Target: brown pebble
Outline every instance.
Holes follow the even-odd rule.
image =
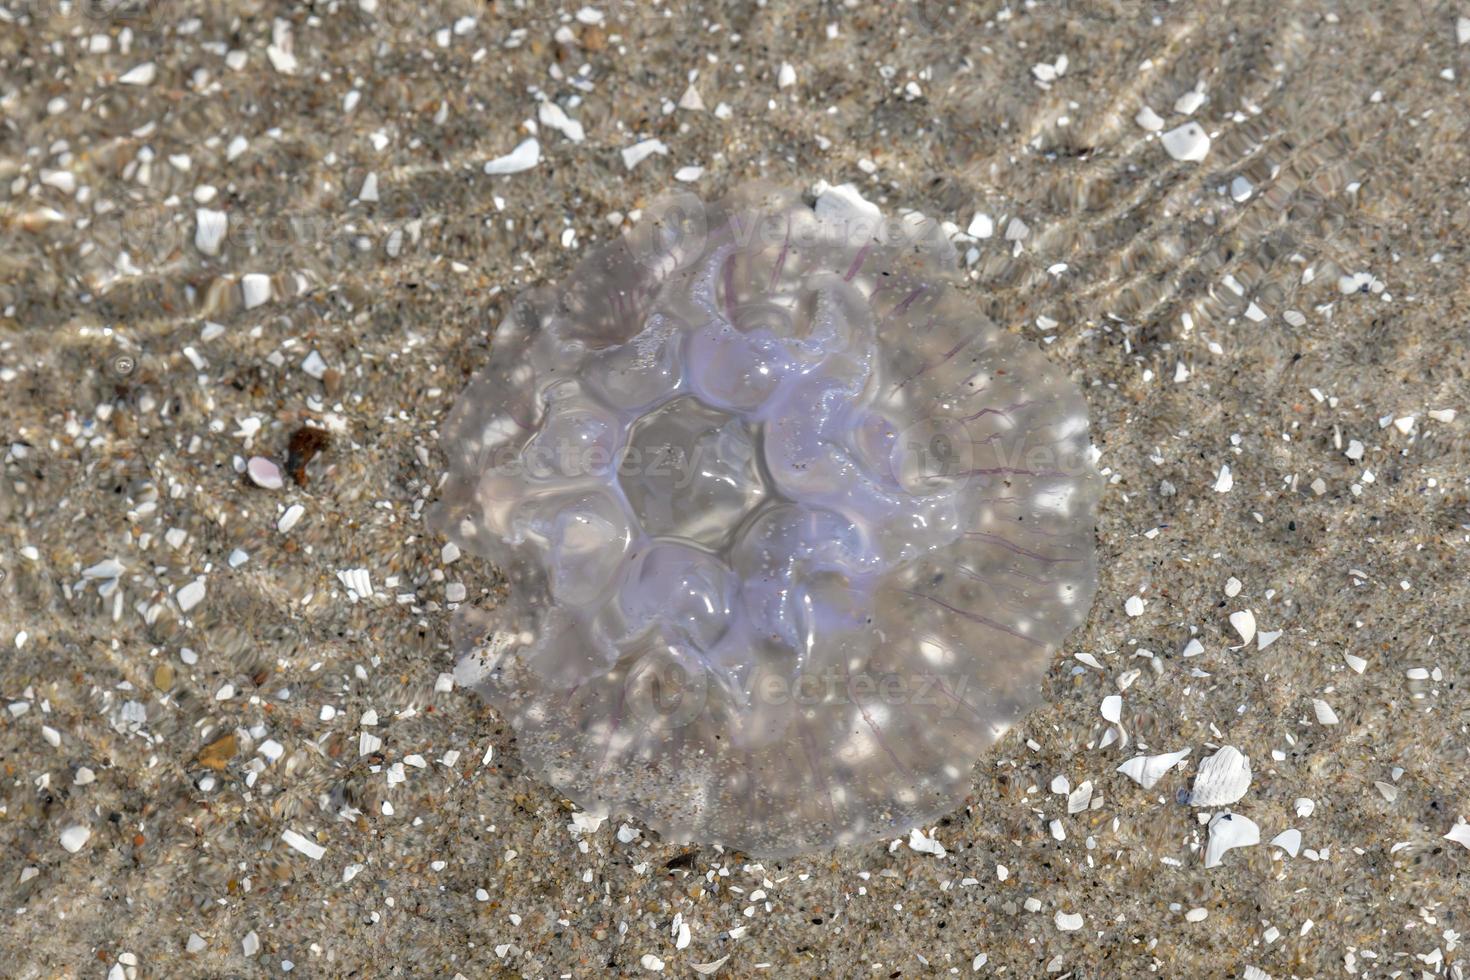
[[[225,768],[230,760],[236,753],[238,746],[236,735],[232,732],[210,743],[200,750],[197,757],[198,764],[211,769],[220,770]]]
[[[295,482],[300,486],[306,486],[308,482],[306,467],[316,456],[330,446],[331,435],[324,429],[308,426],[301,426],[294,431],[289,439],[286,467]]]
[[[175,670],[170,663],[165,662],[159,664],[155,669],[153,676],[154,686],[161,691],[167,691],[172,688],[175,680]]]

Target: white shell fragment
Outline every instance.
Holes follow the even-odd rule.
[[[540,145],[537,139],[529,138],[517,145],[510,153],[487,162],[482,169],[486,175],[501,175],[512,174],[528,170],[536,166],[540,159]]]
[[[1297,857],[1301,846],[1302,838],[1300,831],[1293,828],[1282,832],[1274,837],[1270,842],[1271,846],[1279,848],[1293,858]]]
[[[607,818],[607,814],[602,812],[579,811],[571,813],[571,822],[567,826],[568,831],[575,837],[579,837],[585,834],[591,834],[598,831]]]
[[[81,573],[84,579],[104,580],[117,579],[125,569],[122,563],[116,558],[111,558],[97,563],[85,569]]]
[[[304,835],[294,830],[286,829],[281,833],[281,839],[290,847],[314,861],[320,860],[325,855],[325,848]]]
[[[1192,807],[1208,807],[1232,804],[1244,796],[1250,784],[1252,776],[1249,759],[1236,748],[1226,745],[1202,761],[1195,778],[1189,802]]]
[[[710,962],[701,964],[691,964],[691,969],[700,974],[706,976],[711,975],[718,971],[730,958],[730,954]]]
[[[65,850],[70,853],[78,853],[91,837],[91,829],[84,825],[71,825],[64,829],[60,836],[60,843]]]
[[[265,489],[283,489],[284,481],[279,466],[265,457],[255,456],[247,461],[246,468],[248,476],[255,485]]]
[[[581,123],[569,117],[559,104],[548,101],[538,104],[538,119],[541,124],[560,132],[572,142],[579,143],[585,139],[585,130]]]
[[[1175,112],[1184,115],[1191,115],[1196,111],[1208,100],[1204,92],[1197,88],[1180,96],[1175,102],[1173,107]]]
[[[196,220],[195,245],[200,252],[208,256],[217,256],[228,229],[228,216],[226,212],[199,207],[196,211]]]
[[[1339,719],[1332,707],[1323,699],[1313,699],[1313,706],[1314,714],[1318,723],[1325,726],[1339,725]]]
[[[178,590],[176,597],[181,611],[187,613],[195,607],[206,597],[206,585],[204,577],[195,579]]]
[[[650,138],[624,148],[620,151],[626,169],[630,171],[652,154],[667,155],[669,151],[667,145],[657,138]]]
[[[1230,623],[1240,636],[1243,644],[1249,644],[1256,634],[1257,625],[1253,612],[1248,609],[1229,614]]]
[[[1212,818],[1209,824],[1209,837],[1206,849],[1204,867],[1211,868],[1219,866],[1225,853],[1233,849],[1259,844],[1260,836],[1258,825],[1247,817],[1238,814],[1223,812]]]
[[[292,504],[282,515],[277,523],[279,533],[287,533],[295,527],[305,512],[305,508],[299,504]]]
[[[870,218],[875,221],[882,217],[882,210],[878,205],[864,197],[855,185],[851,183],[827,186],[819,192],[813,206],[815,214],[819,220],[831,222],[853,221]]]
[[[149,62],[134,67],[118,78],[119,83],[127,85],[140,86],[150,85],[156,80],[157,74],[156,64]]]
[[[691,83],[685,90],[678,103],[678,108],[692,112],[704,111],[706,107],[696,87]]]
[[[911,830],[908,846],[913,850],[922,853],[928,853],[940,858],[946,857],[947,852],[943,845],[938,840],[934,830],[926,834],[922,828],[915,828]]]
[[[1470,824],[1460,819],[1443,838],[1460,844],[1470,850]]]
[[[1210,150],[1211,142],[1210,138],[1203,128],[1197,122],[1189,122],[1162,135],[1160,139],[1165,150],[1173,160],[1185,162],[1198,162],[1204,160]]]
[[[255,308],[262,305],[270,300],[273,292],[270,276],[258,273],[251,273],[243,276],[241,280],[242,297],[244,306],[247,310]]]
[[[1132,779],[1145,789],[1152,789],[1167,772],[1190,754],[1191,748],[1186,748],[1175,752],[1150,756],[1140,755],[1123,763],[1116,770]]]
[[[1084,923],[1083,916],[1079,913],[1069,913],[1058,911],[1055,915],[1054,919],[1056,926],[1059,931],[1067,932],[1080,930]]]

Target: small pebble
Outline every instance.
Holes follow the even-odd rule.
[[[61,832],[60,839],[61,846],[70,853],[78,853],[90,838],[92,833],[89,827],[82,825],[70,825]]]

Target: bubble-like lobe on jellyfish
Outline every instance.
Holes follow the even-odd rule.
[[[565,283],[524,294],[494,334],[489,364],[465,390],[443,432],[451,470],[430,521],[466,551],[487,558],[507,576],[502,598],[455,611],[456,675],[510,719],[524,760],[582,808],[625,814],[676,842],[719,843],[768,857],[904,833],[962,805],[979,755],[1040,697],[1041,678],[1061,640],[1085,618],[1097,585],[1093,525],[1101,481],[1091,464],[1086,405],[1077,387],[1035,347],[985,320],[972,297],[955,289],[956,254],[932,220],[885,220],[863,207],[749,185],[712,204],[679,194],[651,205],[629,235],[590,252]]]

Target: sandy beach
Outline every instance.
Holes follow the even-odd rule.
[[[1462,977],[1470,918],[1470,276],[1470,5],[1432,2],[1032,3],[400,3],[383,0],[87,3],[0,0],[0,939],[5,975],[21,978],[292,977]],[[1042,702],[979,760],[965,807],[877,843],[766,861],[718,847],[672,844],[618,814],[589,816],[524,767],[513,728],[453,679],[450,607],[496,597],[504,571],[452,548],[424,522],[446,472],[440,429],[518,293],[560,279],[670,188],[713,199],[754,178],[816,196],[842,184],[888,213],[917,212],[943,224],[978,312],[1041,350],[1085,395],[1104,489],[1096,528],[1101,585],[1087,622],[1064,641],[1045,678]],[[1233,802],[1189,805],[1208,758],[1210,791]]]

